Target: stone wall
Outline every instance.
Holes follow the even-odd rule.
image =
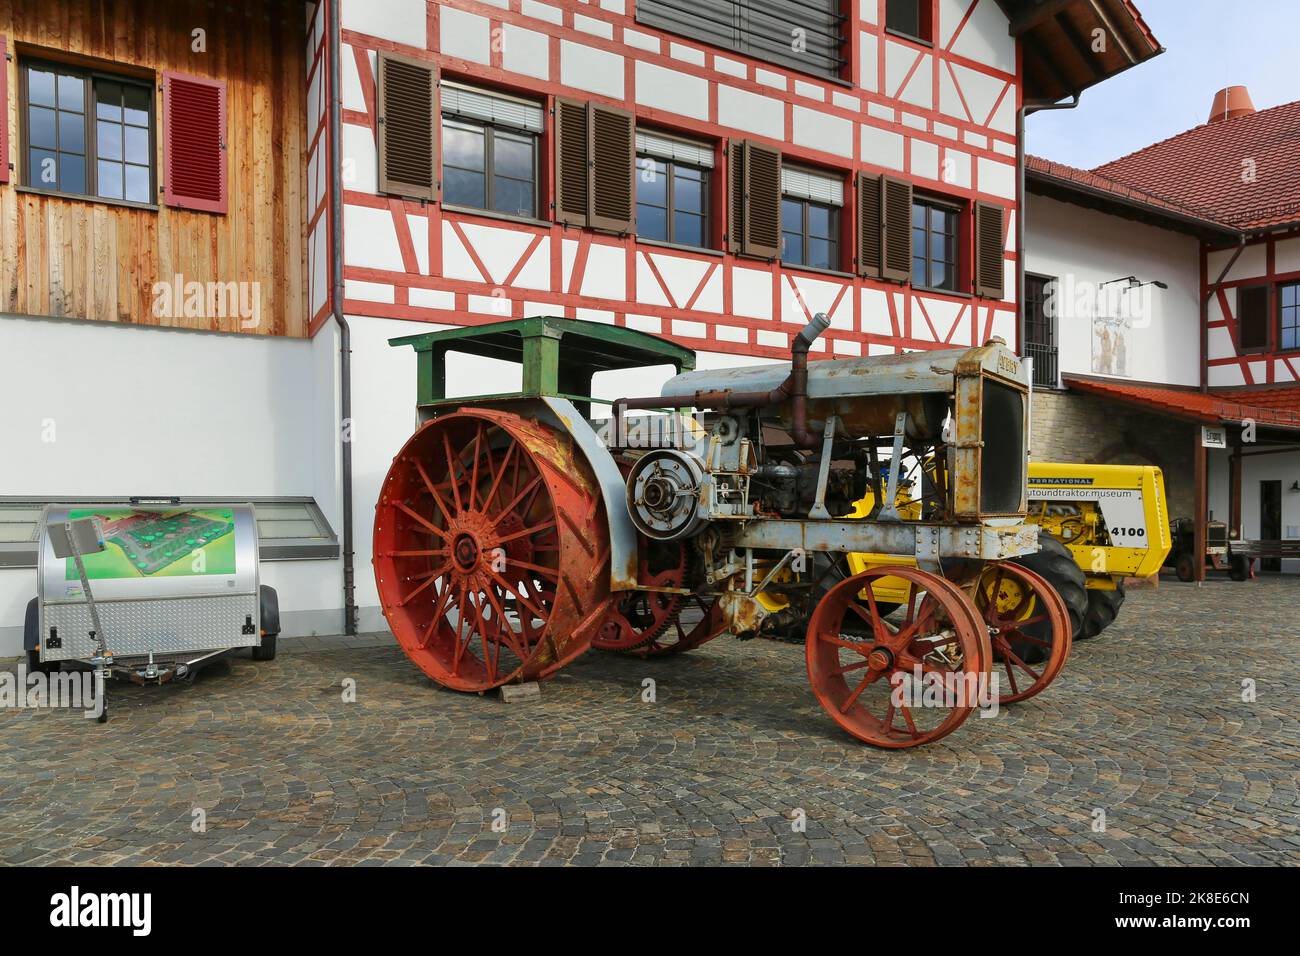
[[[1060,391],[1035,391],[1032,403],[1032,458],[1036,461],[1074,462],[1097,464],[1151,464],[1162,468],[1166,489],[1170,517],[1191,516],[1194,511],[1193,444],[1197,428],[1194,424],[1144,412],[1132,406],[1112,402],[1092,396]]]

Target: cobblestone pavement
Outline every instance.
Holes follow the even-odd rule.
[[[591,652],[545,686],[540,700],[514,704],[439,690],[386,639],[290,641],[274,663],[236,658],[207,670],[193,687],[118,688],[111,721],[103,726],[70,711],[6,710],[0,714],[0,863],[354,864],[468,863],[795,864],[819,863],[994,864],[1300,864],[1298,637],[1295,622],[1300,580],[1268,580],[1132,591],[1118,623],[1099,640],[1079,644],[1063,676],[1045,694],[991,719],[972,719],[945,740],[913,751],[887,752],[860,746],[837,729],[807,689],[801,646],[724,638],[676,660],[645,662]],[[657,704],[640,701],[646,677],[657,681]],[[343,703],[341,684],[356,680],[356,703]],[[206,811],[206,832],[192,832],[195,807]],[[1245,679],[1256,681],[1257,701],[1241,701]],[[1103,810],[1106,832],[1092,829]]]

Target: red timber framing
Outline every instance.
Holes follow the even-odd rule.
[[[1201,246],[1202,295],[1208,298],[1206,373],[1209,387],[1284,385],[1300,387],[1300,349],[1282,350],[1280,338],[1281,315],[1279,288],[1290,283],[1300,283],[1300,227],[1246,241],[1224,280],[1216,286],[1219,274],[1236,251],[1236,246],[1220,247]],[[1242,348],[1237,306],[1239,289],[1261,286],[1268,289],[1268,344],[1262,348]]]
[[[884,0],[846,0],[849,65],[842,82],[824,80],[637,24],[634,0],[617,3],[445,0],[428,4],[424,47],[359,32],[356,16],[345,19],[343,41],[345,143],[361,129],[376,141],[374,56],[384,50],[426,61],[448,79],[536,100],[547,112],[539,147],[538,198],[544,212],[554,203],[552,111],[557,98],[587,100],[630,111],[639,124],[713,144],[711,250],[686,249],[546,221],[510,219],[379,194],[372,184],[345,189],[345,309],[348,314],[451,324],[476,324],[542,313],[628,325],[669,336],[696,349],[778,357],[788,353],[789,338],[818,310],[832,316],[823,354],[849,356],[979,343],[996,333],[1015,345],[1015,111],[1022,99],[1016,75],[971,58],[968,31],[977,30],[976,4],[997,8],[996,0],[963,0],[961,14],[941,23],[939,0],[932,0],[937,43],[932,47],[884,33]],[[788,162],[840,174],[845,185],[840,220],[841,271],[824,272],[721,252],[726,200],[726,144],[741,138],[777,148]],[[959,293],[924,290],[855,275],[856,175],[859,171],[910,178],[918,195],[931,194],[963,204]],[[1005,299],[971,295],[972,207],[980,200],[1003,208]],[[562,47],[620,56],[621,96],[604,95],[563,83]],[[637,102],[638,69],[668,70],[704,90],[694,117]],[[721,91],[732,97],[762,97],[782,111],[780,137],[726,126],[719,121]],[[484,63],[442,52],[443,15],[486,21],[489,40]],[[546,43],[545,78],[508,71],[502,47],[511,30],[528,30]],[[848,125],[841,153],[807,144],[817,139],[795,129],[821,123]],[[390,223],[383,241],[393,252],[379,265],[355,222],[374,230],[385,216]],[[314,299],[313,331],[324,323],[328,310]],[[321,191],[316,216],[324,223],[328,197]],[[862,56],[863,41],[877,45],[876,55]],[[882,152],[879,134],[899,148]]]

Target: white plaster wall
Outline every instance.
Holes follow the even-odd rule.
[[[1131,380],[1183,385],[1199,385],[1198,245],[1192,237],[1030,194],[1027,198],[1025,249],[1027,272],[1057,277],[1061,291],[1057,338],[1061,372],[1093,375],[1091,357],[1091,319],[1071,304],[1069,292],[1094,288],[1103,282],[1129,275],[1168,283],[1168,290],[1151,289],[1149,320],[1135,325],[1128,357]]]
[[[1279,480],[1282,485],[1282,537],[1300,537],[1300,533],[1292,535],[1291,530],[1300,531],[1300,492],[1290,491],[1291,485],[1300,479],[1300,452],[1256,457],[1246,456],[1242,466],[1242,535],[1247,540],[1258,539],[1260,535],[1260,481]],[[1230,518],[1230,479],[1229,454],[1211,451],[1209,455],[1208,506],[1212,519],[1228,522]],[[1286,573],[1300,573],[1300,560],[1287,560],[1282,562],[1282,571]]]
[[[6,449],[0,472],[0,495],[41,497],[159,495],[202,496],[314,496],[337,531],[340,527],[337,505],[329,499],[332,479],[321,463],[330,457],[323,432],[335,417],[318,411],[329,407],[334,380],[322,362],[323,344],[305,340],[4,316],[0,328],[0,447]],[[341,606],[339,562],[264,562],[264,581],[279,588],[287,635],[320,619],[312,612]],[[20,653],[24,607],[36,589],[35,569],[0,570],[0,657]]]
[[[1242,514],[1243,534],[1246,539],[1258,539],[1260,535],[1260,482],[1270,480],[1281,481],[1282,537],[1300,537],[1300,492],[1290,491],[1293,483],[1300,479],[1300,452],[1293,453],[1264,455],[1257,457],[1245,456],[1242,467]],[[1288,572],[1300,572],[1300,560],[1282,561],[1282,570]],[[1288,527],[1299,532],[1289,536]],[[1227,520],[1228,513],[1225,509],[1222,519]]]

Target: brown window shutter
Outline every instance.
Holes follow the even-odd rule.
[[[164,199],[168,206],[222,214],[227,213],[226,85],[221,81],[167,71],[163,73],[164,137],[165,158]]]
[[[1237,304],[1238,348],[1242,350],[1254,350],[1267,349],[1269,345],[1269,326],[1270,298],[1268,286],[1240,287],[1237,292]]]
[[[1002,207],[977,201],[974,212],[975,247],[974,251],[975,295],[1000,300],[1005,295],[1004,276],[1004,220],[1005,212]]]
[[[584,226],[588,224],[590,199],[589,176],[589,104],[558,98],[555,102],[555,220],[565,225]]]
[[[634,185],[635,157],[635,130],[633,114],[625,110],[592,103],[590,107],[590,123],[591,165],[588,226],[625,234],[632,231],[635,212]]]
[[[885,176],[882,180],[881,203],[881,277],[889,281],[906,282],[911,278],[912,240],[911,226],[913,198],[912,184],[906,180]]]
[[[730,140],[727,145],[727,208],[726,251],[736,255],[741,252],[744,229],[744,141]]]
[[[881,213],[882,205],[882,176],[859,173],[857,179],[857,273],[863,277],[879,278],[881,274],[882,223]]]
[[[769,260],[778,257],[781,238],[781,154],[776,150],[746,141],[743,175],[744,189],[744,216],[742,235],[742,254]]]
[[[7,86],[8,71],[7,60],[7,42],[5,36],[0,36],[0,183],[9,181],[9,153],[8,144],[9,106]]]
[[[415,199],[433,200],[436,196],[436,162],[439,127],[436,105],[436,70],[430,63],[382,50],[378,55],[377,101],[379,192]]]

